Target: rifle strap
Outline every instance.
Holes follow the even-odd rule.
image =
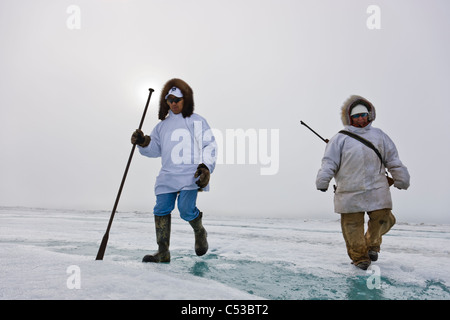
[[[365,145],[370,148],[376,153],[379,158],[381,162],[380,166],[380,170],[381,170],[381,166],[383,163],[382,156],[378,149],[369,141],[356,134],[353,133],[345,130],[342,130],[338,132],[341,133],[351,137],[359,141]]]

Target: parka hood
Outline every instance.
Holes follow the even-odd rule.
[[[376,112],[374,107],[371,102],[370,102],[366,99],[360,96],[356,95],[352,95],[345,101],[341,108],[341,119],[344,126],[346,126],[351,125],[350,114],[351,111],[355,106],[360,105],[366,106],[369,112],[369,119],[368,117],[369,122],[373,122],[375,120],[376,116]]]
[[[184,81],[177,78],[173,78],[165,83],[161,92],[159,107],[159,119],[164,120],[167,116],[169,112],[170,108],[167,104],[165,97],[169,92],[172,87],[177,87],[182,92],[183,96],[184,104],[182,114],[184,118],[189,117],[193,114],[194,110],[194,106],[193,91],[191,87]]]

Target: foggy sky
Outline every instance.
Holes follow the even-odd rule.
[[[175,77],[183,79],[194,89],[195,112],[206,118],[210,126],[223,134],[240,130],[261,134],[279,131],[279,166],[275,175],[261,175],[262,160],[259,156],[255,163],[220,163],[211,177],[211,192],[199,194],[197,206],[207,215],[278,217],[301,217],[307,219],[339,218],[333,211],[333,192],[321,193],[315,189],[315,180],[326,145],[299,123],[303,120],[328,139],[341,129],[340,106],[352,94],[362,95],[375,105],[378,119],[372,124],[387,133],[396,144],[401,159],[411,173],[411,187],[406,192],[391,188],[394,206],[393,211],[398,221],[450,223],[448,182],[450,177],[448,168],[450,128],[446,121],[450,117],[447,96],[450,85],[449,2],[445,0],[421,1],[304,0],[258,1],[181,1],[107,0],[61,1],[1,0],[0,5],[0,88],[1,104],[0,147],[0,205],[111,211],[131,148],[130,135],[138,126],[150,87],[155,89],[143,128],[147,135],[158,122],[157,114],[160,91],[166,81]],[[160,160],[146,158],[135,152],[118,210],[152,211],[155,200],[153,186],[161,165]],[[369,29],[372,13],[366,11],[371,4],[379,7],[380,29]],[[79,9],[79,15],[68,9],[72,4]]]

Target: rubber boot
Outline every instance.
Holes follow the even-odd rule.
[[[355,264],[355,266],[363,270],[367,270],[371,263],[370,261],[363,261],[357,264]]]
[[[171,215],[170,214],[163,216],[154,216],[155,220],[156,237],[158,246],[158,252],[152,255],[148,255],[144,256],[142,262],[170,262],[170,254],[169,247],[170,243],[171,221]]]
[[[373,250],[369,250],[368,253],[369,257],[371,261],[377,261],[378,259],[378,252]]]
[[[195,235],[195,251],[197,255],[197,256],[201,256],[205,254],[208,251],[207,233],[205,229],[202,224],[202,212],[200,212],[198,217],[191,221],[189,221],[189,223],[192,227],[194,231]]]

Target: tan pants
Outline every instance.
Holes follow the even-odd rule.
[[[355,265],[363,261],[370,261],[368,254],[368,250],[380,251],[380,247],[382,240],[382,236],[388,232],[396,222],[396,220],[390,209],[384,209],[368,212],[369,218],[367,232],[364,235],[364,212],[341,214],[341,225],[343,234],[346,244],[348,254]]]

